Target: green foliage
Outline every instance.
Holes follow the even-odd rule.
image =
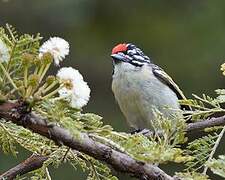
[[[21,71],[21,68],[23,68],[23,65],[21,60],[23,55],[26,54],[36,55],[39,47],[39,42],[41,38],[39,34],[35,36],[26,34],[20,36],[15,29],[10,25],[6,25],[6,29],[0,27],[0,39],[8,45],[10,55],[8,63],[5,66],[6,71],[9,73],[11,78],[17,81],[23,78],[23,71]],[[3,94],[7,93],[7,95],[10,95],[10,98],[13,98],[14,93],[12,94],[8,94],[10,90],[6,87],[11,83],[6,81],[5,75],[0,74],[2,78],[3,77],[1,85],[3,85],[2,86],[1,90]]]
[[[9,140],[8,141],[9,145],[13,147],[14,144],[12,143],[16,143],[18,144],[29,151],[34,153],[38,153],[43,155],[47,155],[51,153],[53,151],[59,147],[53,142],[44,137],[34,133],[22,127],[19,127],[14,124],[8,122],[6,123],[2,123],[1,121],[0,125],[0,129],[5,131],[4,132],[0,134],[2,135],[7,134]],[[2,140],[7,142],[6,139],[4,139]]]
[[[0,81],[1,79],[0,88],[0,95],[6,99],[17,99],[21,98],[29,102],[34,102],[43,98],[44,98],[48,89],[48,94],[58,85],[56,80],[50,84],[42,80],[43,79],[52,62],[52,57],[50,56],[47,57],[46,55],[41,58],[38,55],[40,40],[42,39],[39,34],[34,36],[29,34],[19,35],[16,30],[12,26],[7,24],[6,28],[0,27],[0,40],[6,45],[9,52],[9,58],[6,60],[0,59]]]
[[[78,162],[83,171],[87,171],[88,173],[87,179],[90,180],[98,180],[102,179],[117,180],[117,177],[111,175],[111,170],[105,164],[101,163],[93,158],[77,151],[71,150],[70,151],[67,157],[67,158],[72,166],[76,169]]]
[[[102,117],[92,113],[88,113],[84,114],[77,110],[69,106],[68,102],[61,100],[57,101],[53,99],[51,100],[42,101],[34,106],[34,108],[37,112],[43,116],[47,117],[49,120],[49,122],[55,122],[68,129],[75,134],[78,131],[93,133],[95,133],[94,132],[103,134],[106,133],[106,134],[112,131],[113,129],[112,127],[108,125],[104,125],[102,121]]]
[[[155,134],[149,137],[140,134],[130,135],[126,138],[119,140],[115,141],[130,155],[134,158],[138,160],[143,161],[150,163],[166,163],[170,161],[179,163],[188,161],[190,157],[184,155],[183,150],[177,145],[186,141],[184,129],[185,130],[186,126],[184,120],[180,118],[174,119],[172,120],[166,119],[158,112],[156,111],[157,121],[153,122],[153,126],[155,131]]]
[[[12,153],[15,157],[18,152],[16,150],[16,145],[15,147],[16,140],[15,140],[13,135],[9,133],[4,124],[2,123],[0,123],[0,146],[3,152],[9,154],[7,153]]]
[[[213,159],[209,162],[206,164],[213,172],[214,173],[224,178],[225,178],[225,155],[221,155],[220,154],[219,159]]]
[[[208,176],[204,175],[200,173],[194,172],[186,172],[184,173],[176,173],[176,176],[182,179],[183,180],[208,180],[209,179]]]
[[[225,113],[225,110],[219,104],[225,102],[220,98],[219,97],[223,91],[215,91],[220,94],[219,95],[219,96],[215,98],[212,98],[204,94],[203,93],[203,97],[200,97],[196,95],[193,95],[195,99],[182,100],[179,102],[183,105],[186,105],[192,107],[193,111],[186,111],[187,115],[188,114],[186,118],[189,119],[191,119],[193,121],[198,121],[202,119],[205,119],[211,115],[215,113]]]
[[[189,143],[187,147],[187,154],[193,157],[193,159],[192,160],[187,162],[186,165],[187,168],[185,169],[188,171],[196,171],[200,170],[208,159],[211,151],[218,137],[218,135],[219,134],[215,133],[212,135],[208,135],[197,139]]]
[[[150,163],[165,163],[170,161],[175,162],[183,162],[189,160],[189,157],[183,155],[183,151],[179,148],[175,148],[167,144],[165,144],[165,141],[161,140],[161,142],[157,142],[156,140],[151,140],[148,138],[142,135],[133,135],[126,139],[121,142],[120,141],[120,146],[130,155],[134,158],[138,160],[143,161]]]

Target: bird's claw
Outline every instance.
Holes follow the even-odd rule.
[[[136,129],[132,131],[131,134],[141,134],[145,136],[150,136],[154,134],[151,130],[147,129]]]

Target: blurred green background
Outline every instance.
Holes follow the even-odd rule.
[[[117,131],[129,131],[122,115],[115,101],[111,92],[111,73],[112,71],[110,55],[112,47],[121,42],[131,42],[142,48],[146,54],[150,56],[154,62],[162,67],[169,74],[174,78],[186,95],[190,97],[192,93],[200,95],[204,93],[214,96],[214,89],[220,88],[224,87],[224,80],[219,69],[225,58],[225,1],[221,0],[200,0],[196,1],[192,0],[123,0],[114,0],[112,1],[100,0],[12,0],[0,0],[0,25],[3,26],[7,23],[11,24],[17,28],[19,32],[37,34],[39,31],[44,38],[43,41],[53,36],[60,36],[70,42],[70,56],[63,62],[62,66],[73,66],[81,72],[92,90],[90,103],[84,109],[85,112],[94,112],[104,117],[104,123],[112,125]],[[57,180],[64,179],[84,179],[84,175],[72,170],[69,165],[64,165],[57,169],[51,171],[52,178]],[[23,152],[19,153],[17,158],[4,155],[0,152],[0,173],[16,164],[18,162],[27,157],[27,153]],[[57,71],[52,67],[52,72]],[[224,149],[224,143],[220,149]]]

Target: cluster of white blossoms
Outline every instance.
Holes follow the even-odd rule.
[[[59,93],[61,97],[63,97],[71,103],[71,106],[78,109],[84,106],[88,103],[90,96],[90,89],[86,82],[83,80],[83,76],[80,74],[78,70],[74,69],[71,67],[65,67],[63,68],[62,68],[58,71],[57,76],[63,84],[64,85],[62,89],[59,90]]]
[[[43,44],[40,48],[39,51],[39,57],[42,57],[44,53],[49,53],[53,56],[54,62],[58,67],[59,65],[59,64],[65,57],[65,56],[69,54],[69,43],[63,39],[58,37],[53,37],[51,38],[45,42]]]
[[[57,76],[59,78],[60,82],[63,86],[58,92],[61,100],[61,98],[62,98],[70,102],[70,105],[74,108],[80,109],[88,103],[90,96],[90,89],[86,82],[83,80],[83,76],[79,73],[79,71],[71,67],[63,67],[58,71]],[[39,57],[42,57],[44,53],[49,53],[53,56],[54,62],[58,67],[60,63],[65,57],[65,56],[69,54],[69,43],[63,39],[58,37],[54,37],[47,40],[49,41],[44,42],[42,46],[40,47],[39,52],[40,52]]]
[[[4,42],[0,39],[0,62],[8,62],[10,58],[9,49]]]

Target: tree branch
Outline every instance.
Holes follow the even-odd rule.
[[[48,157],[39,155],[38,154],[34,154],[32,155],[24,161],[0,175],[0,180],[4,179],[11,180],[15,178],[16,178],[17,175],[21,175],[20,176],[29,172],[37,169],[42,167],[43,163],[48,159]]]
[[[48,125],[46,120],[33,113],[27,112],[26,106],[22,104],[18,103],[10,103],[8,102],[0,105],[0,117],[19,125],[29,129],[54,141],[59,144],[63,144],[71,148],[87,154],[97,159],[105,162],[112,167],[118,171],[123,172],[142,179],[164,179],[168,180],[177,179],[168,175],[157,167],[143,162],[139,162],[133,159],[126,154],[117,151],[103,144],[96,142],[92,139],[85,133],[80,133],[79,137],[76,140],[67,130],[54,125]],[[40,168],[47,159],[47,157],[39,155],[32,155],[31,157],[1,175],[0,174],[0,179],[6,178],[9,179],[13,179],[18,175],[22,175],[34,170]],[[187,132],[199,131],[205,128],[214,126],[225,125],[225,116],[220,116],[222,117],[213,118],[193,123],[188,124],[187,128]]]
[[[163,180],[174,180],[174,178],[166,174],[166,173],[156,166],[139,161],[136,160],[124,153],[117,151],[106,145],[95,141],[89,137],[87,133],[79,133],[79,135],[75,137],[67,130],[63,128],[59,127],[55,125],[48,125],[47,120],[35,114],[36,113],[27,112],[27,108],[26,105],[19,103],[13,103],[7,102],[0,105],[0,117],[12,122],[20,126],[22,126],[48,138],[55,141],[56,143],[63,144],[73,149],[84,153],[93,157],[98,160],[102,161],[110,165],[116,170],[125,173],[129,174],[140,179]]]
[[[221,117],[212,118],[205,120],[200,121],[188,124],[187,127],[187,132],[197,131],[210,127],[216,126],[225,125],[225,116],[221,116]]]

